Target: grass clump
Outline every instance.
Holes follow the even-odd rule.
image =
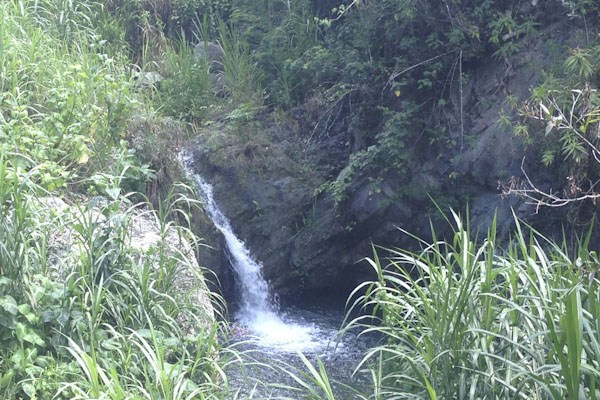
[[[453,213],[454,235],[451,241],[445,242],[434,238],[431,243],[421,242],[422,250],[417,252],[395,249],[384,249],[391,255],[386,265],[377,255],[368,261],[377,273],[379,280],[361,285],[357,290],[367,290],[351,307],[363,306],[373,310],[372,316],[353,319],[346,328],[362,327],[367,332],[376,332],[384,337],[383,343],[369,350],[356,370],[367,369],[373,379],[373,391],[369,398],[380,399],[402,398],[457,399],[509,398],[538,399],[594,399],[599,397],[598,386],[600,380],[598,335],[599,303],[597,268],[599,259],[596,253],[589,250],[590,235],[581,240],[575,252],[568,252],[566,245],[558,245],[533,230],[525,231],[520,223],[507,251],[498,248],[494,223],[484,241],[476,241],[468,227],[458,215]]]

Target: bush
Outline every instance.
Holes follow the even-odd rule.
[[[184,221],[194,201],[183,195],[166,197],[157,212],[143,210],[144,204],[133,205],[131,199],[142,197],[127,190],[144,183],[152,172],[134,157],[125,138],[129,120],[142,109],[121,47],[107,44],[95,23],[107,22],[99,3],[52,0],[38,1],[16,0],[0,2],[0,398],[60,399],[91,398],[131,399],[144,397],[168,399],[216,396],[218,391],[213,381],[219,372],[217,333],[220,328],[215,322],[207,291],[192,251],[198,240],[185,227],[173,225],[173,220]],[[139,248],[133,245],[132,224],[145,217],[156,232],[154,244],[146,240]],[[92,199],[66,190],[86,188]],[[60,193],[74,205],[69,206],[55,194]]]

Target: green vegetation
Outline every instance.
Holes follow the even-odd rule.
[[[600,381],[598,335],[599,304],[598,255],[589,249],[589,235],[581,240],[576,249],[569,251],[565,245],[558,245],[517,222],[517,230],[507,251],[499,250],[493,225],[484,240],[478,241],[462,218],[453,213],[454,238],[446,243],[435,238],[430,242],[422,242],[422,251],[412,252],[397,249],[383,250],[391,255],[387,265],[376,256],[368,260],[377,273],[378,281],[364,284],[367,293],[354,302],[353,307],[367,307],[373,310],[374,324],[364,317],[351,321],[346,329],[359,327],[380,333],[386,340],[380,345],[369,350],[358,369],[368,369],[373,379],[373,399],[406,398],[453,398],[596,399],[600,394],[598,387]]]
[[[0,29],[0,88],[2,152],[6,161],[23,173],[29,173],[32,180],[48,190],[59,189],[76,180],[78,175],[85,175],[99,169],[117,175],[130,162],[123,139],[125,118],[131,113],[134,100],[130,93],[130,80],[123,69],[124,59],[89,26],[91,9],[83,3],[72,3],[67,10],[61,10],[58,2],[3,2],[0,8],[0,17],[3,23]],[[17,157],[7,157],[11,153],[17,155],[20,161],[16,162]],[[61,13],[65,14],[63,19],[58,19]]]
[[[599,18],[597,1],[548,0],[557,11],[545,17],[517,1],[427,0],[334,1],[140,0],[82,1],[60,0],[10,0],[0,3],[0,397],[8,399],[226,399],[229,381],[224,370],[234,352],[221,347],[220,334],[228,327],[215,319],[204,280],[193,255],[200,242],[190,228],[191,212],[199,205],[185,186],[161,182],[181,145],[201,126],[227,125],[220,140],[242,145],[249,154],[266,154],[270,144],[259,142],[256,121],[294,113],[312,129],[291,131],[302,144],[327,143],[340,157],[324,169],[326,183],[319,187],[341,204],[357,175],[367,170],[372,183],[391,170],[407,181],[416,159],[431,152],[450,163],[470,145],[462,125],[451,133],[440,115],[449,112],[457,86],[462,119],[462,90],[469,78],[462,68],[483,58],[494,58],[510,69],[512,57],[538,37],[544,25],[559,17],[582,21],[586,27],[577,45],[564,45],[564,56],[521,108],[524,119],[514,130],[537,150],[544,166],[559,165],[560,178],[571,177],[567,200],[598,199],[600,102],[597,92],[600,76],[599,34],[590,28]],[[454,234],[450,241],[421,242],[422,251],[392,250],[388,266],[376,256],[370,261],[380,280],[361,285],[356,291],[367,290],[352,306],[373,309],[374,325],[365,316],[350,322],[346,329],[362,327],[385,336],[385,341],[367,353],[357,370],[367,370],[372,378],[372,392],[354,395],[366,399],[413,398],[460,398],[593,399],[600,398],[598,256],[590,247],[590,235],[582,239],[575,250],[554,243],[517,222],[517,231],[506,251],[499,249],[494,226],[484,240],[478,241],[461,218],[454,214]],[[304,398],[319,399],[337,397],[321,360],[314,366],[302,356],[307,375],[290,372]],[[223,51],[222,70],[214,71],[208,61],[195,58],[193,45],[202,41],[218,43]],[[140,222],[152,227],[158,239],[148,245],[135,244]],[[147,84],[138,79],[148,73],[160,74],[161,79]],[[544,192],[533,192],[544,202],[554,201]]]
[[[175,218],[183,223],[191,208],[198,205],[180,188],[164,197],[156,213],[146,204],[141,193],[130,192],[142,189],[154,173],[129,148],[127,128],[134,116],[147,112],[143,96],[135,90],[124,41],[107,41],[101,34],[109,28],[105,23],[113,20],[100,3],[92,2],[14,0],[0,3],[0,394],[3,399],[130,399],[139,398],[186,399],[217,396],[221,384],[220,371],[218,332],[204,281],[192,253],[199,240],[183,225],[173,225]],[[140,244],[138,236],[150,228],[159,239]]]
[[[600,126],[600,98],[597,93],[598,79],[600,72],[600,43],[595,43],[587,48],[572,48],[563,64],[556,72],[547,76],[544,84],[532,89],[532,96],[521,108],[522,123],[516,125],[514,133],[525,138],[526,143],[539,149],[541,163],[546,167],[556,167],[555,180],[560,183],[555,193],[545,193],[531,184],[526,188],[530,190],[526,195],[540,204],[553,206],[579,202],[583,200],[591,200],[595,202],[598,197],[595,183],[600,176],[599,147],[598,134]]]
[[[401,0],[316,2],[308,0],[249,2],[231,0],[222,20],[228,27],[218,35],[205,34],[212,40],[221,40],[224,31],[242,41],[246,60],[236,72],[242,77],[251,75],[260,82],[237,93],[253,93],[253,108],[242,102],[229,102],[228,107],[238,108],[243,116],[247,109],[260,110],[262,106],[291,113],[311,126],[298,133],[307,144],[322,145],[329,142],[336,157],[328,171],[322,165],[327,182],[321,186],[341,204],[347,197],[347,191],[364,172],[374,180],[391,172],[400,177],[409,176],[412,168],[421,161],[416,154],[438,154],[439,159],[452,166],[469,148],[471,138],[465,126],[464,104],[471,67],[482,60],[497,58],[508,72],[514,65],[512,57],[536,43],[549,25],[561,19],[586,26],[584,45],[577,43],[570,52],[572,56],[562,58],[567,76],[575,74],[593,81],[597,76],[597,33],[591,28],[599,15],[596,2],[553,0],[526,5],[520,1],[486,1],[454,0],[446,2]],[[551,153],[540,150],[547,162]],[[449,114],[459,115],[460,121],[453,121]],[[563,91],[564,84],[551,87]]]

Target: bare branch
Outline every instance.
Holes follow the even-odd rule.
[[[564,197],[558,194],[558,192],[546,191],[539,189],[533,182],[525,170],[524,165],[525,158],[522,159],[521,170],[526,180],[526,184],[522,185],[514,178],[507,184],[499,182],[499,187],[502,191],[502,196],[516,195],[528,199],[527,204],[534,205],[537,213],[542,206],[555,208],[565,206],[572,203],[580,202],[586,200],[592,200],[595,204],[600,198],[600,194],[594,189],[600,182],[600,180],[593,183],[588,190],[582,194],[574,197]],[[575,193],[582,191],[571,179],[570,185],[573,185],[570,190]]]
[[[395,79],[407,72],[411,70],[420,66],[457,51],[457,49],[454,49],[438,55],[425,60],[406,68],[400,71],[395,71],[389,76],[387,82],[382,89],[382,93],[388,86],[390,86]]]
[[[334,18],[331,19],[331,21],[336,21],[340,19],[343,15],[361,1],[362,0],[353,0],[351,4],[342,8],[338,11],[338,16]]]

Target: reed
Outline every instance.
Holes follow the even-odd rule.
[[[422,249],[416,252],[397,249],[377,249],[390,255],[385,265],[377,255],[367,260],[378,275],[378,280],[362,287],[366,291],[357,302],[351,302],[351,308],[366,307],[372,309],[376,323],[370,323],[363,317],[352,319],[346,329],[360,327],[367,332],[376,332],[385,338],[381,344],[371,349],[364,357],[357,370],[367,369],[374,380],[372,398],[445,398],[478,399],[484,398],[569,399],[598,398],[598,280],[595,275],[597,254],[589,249],[590,235],[579,241],[579,246],[571,256],[565,245],[558,245],[515,219],[516,231],[507,250],[498,249],[494,221],[485,239],[477,241],[459,215],[452,212],[454,234],[451,241],[446,242],[435,239],[430,243],[421,241]]]

